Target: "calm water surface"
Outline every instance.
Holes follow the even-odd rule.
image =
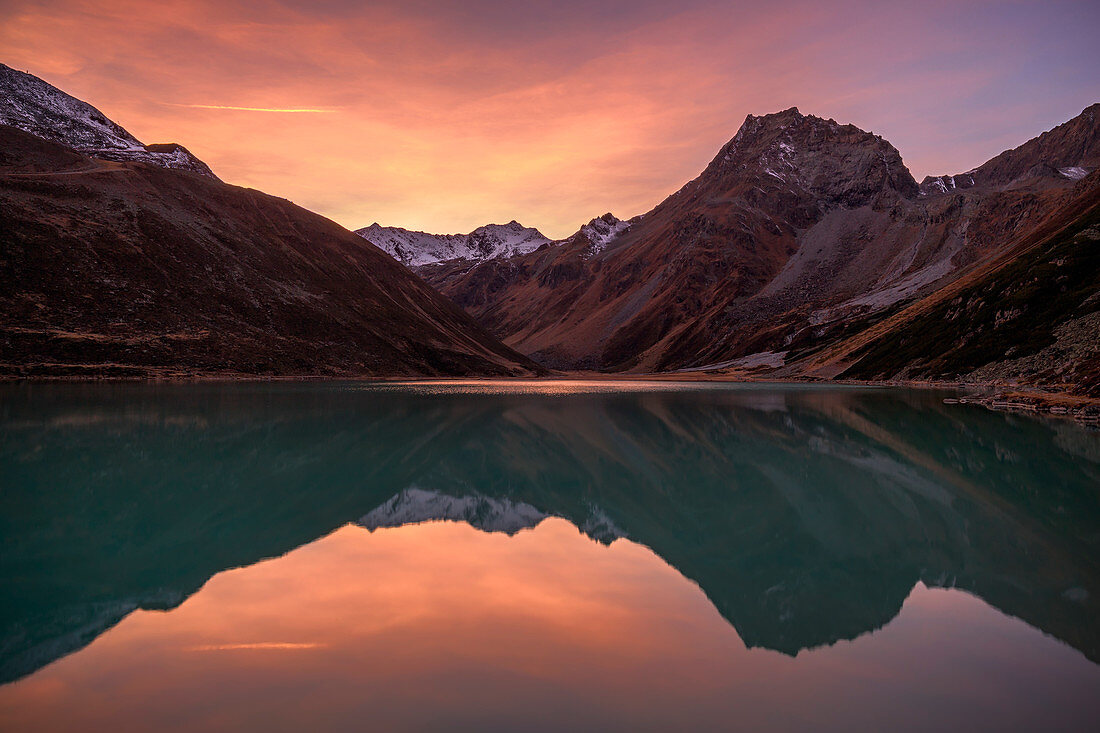
[[[1097,730],[1100,717],[1100,435],[1076,424],[942,404],[943,394],[916,391],[752,385],[481,382],[466,384],[11,385],[0,388],[0,730],[317,730]]]

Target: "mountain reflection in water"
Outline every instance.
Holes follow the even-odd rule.
[[[645,546],[698,586],[746,644],[791,655],[879,629],[896,616],[915,585],[960,588],[1100,661],[1100,438],[1077,425],[942,404],[942,394],[912,391],[773,386],[655,385],[648,391],[606,383],[543,386],[476,383],[462,386],[341,384],[41,385],[3,387],[0,468],[4,477],[0,571],[0,681],[14,681],[86,645],[135,609],[173,609],[221,571],[276,557],[355,521],[371,530],[437,519],[459,520],[486,531],[513,534],[558,516],[605,545],[621,537]]]

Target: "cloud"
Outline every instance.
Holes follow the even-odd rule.
[[[276,108],[221,105],[193,104],[188,104],[165,102],[161,103],[169,106],[182,107],[194,109],[239,111],[256,112],[283,113],[333,113],[338,110],[332,109],[300,108]]]
[[[375,221],[429,231],[466,232],[486,222],[516,219],[551,236],[566,236],[595,215],[610,211],[624,218],[644,212],[699,172],[748,115],[792,107],[873,130],[897,145],[916,177],[966,169],[1074,115],[1100,97],[1100,47],[1091,36],[1100,19],[1096,2],[805,2],[569,0],[516,3],[506,0],[382,0],[366,4],[344,0],[246,0],[234,4],[208,0],[7,0],[0,9],[0,43],[7,64],[27,70],[98,107],[145,142],[177,141],[201,156],[223,179],[289,198],[353,228]],[[231,100],[233,105],[181,104],[176,100]]]
[[[313,642],[250,642],[246,643],[230,643],[197,645],[185,647],[185,651],[229,651],[252,650],[276,650],[280,651],[291,650],[305,650],[325,648],[328,644]]]

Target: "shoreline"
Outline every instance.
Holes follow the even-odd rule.
[[[355,382],[381,384],[432,384],[493,382],[544,383],[577,381],[598,382],[640,382],[805,385],[959,391],[959,396],[944,398],[944,404],[975,405],[996,411],[1066,418],[1090,425],[1100,425],[1100,398],[1040,386],[996,383],[980,383],[950,380],[840,380],[788,377],[777,378],[753,377],[747,375],[686,373],[618,374],[595,372],[561,372],[551,375],[531,376],[373,376],[335,375],[279,375],[265,376],[235,373],[212,374],[165,373],[150,375],[42,375],[28,376],[0,375],[0,384],[212,384]]]

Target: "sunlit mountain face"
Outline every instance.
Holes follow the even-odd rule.
[[[458,635],[480,645],[494,622],[505,636],[550,640],[606,612],[639,634],[669,634],[651,653],[661,655],[676,634],[653,616],[654,604],[733,657],[708,659],[721,667],[746,649],[778,654],[816,680],[839,649],[875,650],[893,643],[955,644],[963,623],[996,630],[1006,617],[1067,653],[1075,685],[1092,678],[1100,651],[1096,620],[1100,585],[1100,441],[1081,426],[943,404],[944,394],[835,387],[597,382],[478,382],[464,384],[331,384],[7,387],[3,399],[3,600],[0,708],[36,719],[30,691],[63,680],[76,694],[90,682],[81,671],[146,649],[169,680],[182,665],[259,653],[335,664],[352,678],[419,632],[442,644],[440,627],[401,626],[414,617],[442,621],[440,603],[452,605]],[[482,647],[476,652],[451,636],[437,662],[402,667],[412,681],[455,672],[454,655],[473,654],[486,676],[505,663]],[[569,636],[573,664],[585,667],[597,653],[622,661],[639,636]],[[525,669],[557,680],[564,660],[536,642]],[[129,684],[134,667],[121,666],[116,684]],[[1038,659],[1020,651],[1022,670]]]

